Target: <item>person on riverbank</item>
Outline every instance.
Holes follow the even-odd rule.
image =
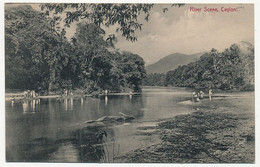
[[[209,89],[209,99],[211,102],[212,98],[212,93],[213,95],[212,89]]]
[[[199,93],[196,93],[195,98],[195,102],[199,102],[200,101],[199,97]]]
[[[201,91],[199,93],[199,98],[202,99],[204,98],[204,93],[205,92]]]
[[[196,92],[194,92],[192,93],[192,97],[191,101],[194,102],[195,101],[194,97],[195,99]]]
[[[35,98],[36,97],[35,92],[33,89],[31,92],[31,98]]]
[[[27,98],[28,96],[28,92],[26,91],[25,90],[23,94],[24,98]]]
[[[199,102],[200,101],[199,98],[199,93],[193,92],[192,95],[192,102]]]
[[[39,99],[39,93],[35,93],[35,98],[38,99]]]
[[[65,88],[64,92],[64,96],[67,97],[68,96],[68,92]]]
[[[27,95],[28,98],[31,98],[31,90],[27,90],[28,94]]]

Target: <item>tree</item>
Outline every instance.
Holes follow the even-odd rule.
[[[254,75],[253,56],[254,58],[253,46],[248,45],[247,52],[243,53],[237,44],[233,44],[223,52],[219,53],[216,49],[212,49],[209,53],[202,55],[199,60],[191,63],[187,65],[181,66],[176,69],[172,71],[167,72],[166,77],[166,85],[181,86],[199,88],[215,88],[227,90],[235,89],[252,90],[253,88],[254,82],[251,81]],[[249,67],[249,63],[251,66]]]
[[[52,83],[54,83],[56,79],[56,74],[58,74],[61,67],[61,60],[67,55],[64,53],[63,42],[64,40],[62,36],[52,29],[45,17],[39,12],[34,11],[30,6],[21,6],[17,7],[9,8],[5,11],[6,51],[6,82],[7,87],[19,89],[32,89],[41,92],[48,92],[52,87]]]
[[[137,92],[139,92],[141,91],[142,79],[146,76],[146,72],[144,66],[144,62],[142,58],[139,55],[130,53],[131,52],[123,52],[122,55],[122,60],[121,64],[123,68],[122,69],[123,78],[125,79],[128,86],[130,88]]]
[[[6,54],[5,58],[6,64],[6,82],[7,88],[24,90],[27,89],[32,89],[38,92],[47,93],[64,89],[84,88],[89,92],[107,89],[111,91],[127,91],[132,90],[137,92],[141,91],[142,80],[146,74],[144,67],[144,61],[140,56],[129,52],[118,52],[114,50],[114,43],[116,39],[114,35],[109,35],[107,39],[104,39],[105,31],[101,28],[101,24],[105,24],[106,26],[119,24],[119,29],[128,40],[135,41],[134,32],[137,28],[141,29],[141,24],[137,21],[137,17],[142,13],[149,14],[152,5],[142,4],[54,4],[51,5],[45,4],[41,7],[46,8],[45,14],[35,11],[29,6],[20,6],[6,9],[5,16],[5,28]],[[59,26],[60,17],[45,18],[52,11],[59,13],[67,12],[67,16],[65,20],[67,27],[75,20],[80,18],[86,21],[78,23],[75,35],[69,42],[66,36],[66,31]],[[70,12],[66,9],[70,7],[74,8]],[[74,15],[79,12],[77,16]],[[147,14],[147,21],[149,16]]]
[[[115,25],[119,26],[118,27],[115,32],[121,32],[122,36],[129,40],[133,42],[137,41],[137,38],[135,34],[135,30],[142,30],[142,24],[140,21],[140,16],[144,16],[144,20],[149,21],[150,11],[153,8],[154,4],[101,4],[71,3],[61,4],[63,3],[55,4],[46,3],[41,5],[41,9],[45,12],[46,16],[50,16],[50,19],[55,26],[56,23],[60,26],[59,22],[62,14],[67,14],[64,20],[65,26],[70,27],[71,23],[75,21],[84,20],[89,23],[93,23],[100,27],[102,25],[109,27],[110,26]],[[169,6],[176,6],[180,7],[185,4],[173,4]],[[164,13],[167,11],[166,8],[162,9]]]
[[[143,85],[146,86],[165,86],[166,75],[163,73],[153,73],[149,74],[144,78]]]
[[[75,69],[75,74],[77,77],[78,86],[88,89],[91,87],[96,87],[100,82],[107,74],[110,68],[109,61],[109,56],[110,54],[107,49],[110,46],[104,39],[105,32],[101,28],[94,24],[89,24],[85,22],[81,22],[77,26],[76,32],[72,40],[73,46],[73,57]]]
[[[133,91],[139,92],[141,91],[142,81],[143,78],[146,74],[144,67],[144,62],[142,58],[138,55],[128,52],[123,52],[121,53],[117,51],[111,53],[105,57],[107,63],[103,63],[107,66],[102,66],[102,69],[104,73],[100,78],[99,87],[103,89],[106,89],[112,92],[124,92],[132,90]]]

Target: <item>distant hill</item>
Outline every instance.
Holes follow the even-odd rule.
[[[207,52],[201,52],[196,54],[188,55],[179,53],[175,53],[167,56],[161,59],[157,62],[153,64],[147,66],[146,69],[146,70],[148,74],[153,73],[165,73],[171,70],[177,69],[176,68],[180,65],[185,65],[189,63],[199,59],[199,57],[205,53]]]

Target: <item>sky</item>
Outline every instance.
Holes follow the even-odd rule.
[[[247,41],[254,44],[254,10],[253,5],[223,5],[225,7],[241,7],[239,12],[220,12],[221,5],[186,5],[180,8],[172,7],[165,15],[162,11],[163,5],[157,5],[152,12],[150,20],[148,23],[144,23],[142,31],[137,33],[138,37],[138,42],[132,43],[123,39],[122,37],[118,36],[119,40],[116,46],[121,49],[136,53],[143,57],[147,64],[151,64],[168,55],[174,53],[192,54],[204,51],[209,51],[213,48],[221,51],[233,44],[242,41]],[[219,12],[204,12],[204,6],[208,8],[217,7]],[[202,8],[200,12],[194,12],[190,11],[190,7]]]
[[[179,8],[177,7],[172,7],[168,4],[156,4],[151,11],[150,17],[148,22],[142,19],[138,20],[143,24],[142,31],[136,31],[136,35],[138,36],[138,41],[133,43],[127,40],[118,33],[115,32],[117,26],[113,26],[109,28],[103,27],[107,35],[111,34],[115,34],[118,40],[115,47],[123,51],[128,51],[140,55],[145,60],[146,65],[154,63],[167,55],[175,53],[192,54],[200,52],[209,51],[213,48],[222,51],[234,43],[238,43],[241,41],[246,41],[254,44],[254,6],[251,4],[194,4],[187,4]],[[76,24],[73,24],[70,29],[67,29],[67,35],[69,39],[75,34]],[[221,7],[228,8],[236,8],[236,11],[232,12],[222,12]],[[204,10],[204,9],[217,8],[219,12]],[[35,4],[31,6],[38,11],[39,9],[39,5]],[[162,9],[166,7],[169,9],[166,13],[163,13]],[[190,9],[193,8],[201,9],[201,11],[195,11]]]

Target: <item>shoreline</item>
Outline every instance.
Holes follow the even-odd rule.
[[[139,95],[142,93],[115,93],[101,94],[95,95],[91,94],[79,95],[81,94],[76,94],[72,96],[70,95],[66,97],[58,95],[54,95],[40,96],[37,98],[24,98],[21,94],[17,95],[19,94],[10,94],[9,92],[7,96],[5,93],[5,101],[7,101],[12,100],[12,96],[15,95],[17,96],[13,98],[15,99],[13,100],[28,100],[39,99],[56,98],[60,98],[64,99],[67,98],[71,98],[88,97],[95,97],[110,96],[127,95]]]
[[[146,144],[141,145],[139,144],[117,155],[114,162],[127,163],[132,162],[136,163],[140,162],[151,163],[157,162],[166,163],[254,163],[255,149],[255,134],[254,130],[255,126],[254,121],[254,102],[253,97],[254,92],[249,93],[242,93],[237,94],[226,94],[226,96],[216,94],[211,102],[207,97],[199,102],[193,103],[186,103],[188,98],[184,98],[186,101],[176,101],[177,104],[182,105],[183,110],[188,109],[187,112],[173,116],[155,119],[151,126],[149,120],[145,126],[132,126],[136,128],[135,132],[127,135],[127,139],[132,136],[137,144],[140,140]],[[125,144],[122,139],[116,144],[123,146]],[[89,127],[100,126],[100,124],[94,124]],[[119,93],[122,95],[129,95],[129,93]],[[59,97],[59,96],[53,94],[52,98]],[[75,93],[74,98],[80,97]],[[91,123],[96,121],[88,121],[85,123]],[[86,134],[85,136],[90,136],[94,134]],[[106,131],[112,130],[109,127]],[[45,96],[45,98],[50,98],[50,96]],[[119,95],[118,93],[111,95]],[[77,126],[82,124],[75,124]],[[104,94],[100,96],[105,96]],[[110,117],[114,119],[115,117]]]
[[[191,113],[180,115],[162,120],[158,124],[156,134],[152,133],[148,135],[159,135],[161,140],[160,144],[154,144],[148,147],[135,150],[116,158],[116,162],[137,162],[144,163],[148,162],[183,163],[255,163],[255,132],[254,109],[254,101],[248,98],[241,100],[241,98],[224,98],[211,101],[205,99],[198,103],[193,104]],[[187,105],[188,108],[191,105]]]
[[[228,98],[255,98],[255,92],[253,91],[240,91],[234,92],[224,91],[221,93],[214,93],[212,97],[215,98],[217,97],[219,99],[220,97],[220,99],[224,97],[225,99]],[[5,92],[5,101],[12,100],[12,96],[15,96],[15,100],[24,100],[22,99],[28,100],[32,100],[33,98],[25,98],[24,99],[23,94],[22,92],[16,93],[9,93]],[[106,96],[106,94],[83,94],[85,95],[75,93],[72,97],[74,98],[85,97],[95,97]],[[52,94],[54,95],[39,96],[40,99],[53,98],[71,98],[71,96],[70,95],[66,97],[56,94]],[[122,92],[120,93],[108,93],[107,96],[122,95],[139,95],[143,93],[130,93]],[[207,93],[204,97],[208,97]],[[143,87],[146,88],[150,88],[147,86]],[[251,94],[249,97],[248,94],[249,93]],[[247,95],[243,95],[244,93],[247,94]],[[36,98],[35,98],[33,99],[38,99]],[[192,96],[192,91],[191,94]],[[172,88],[174,88],[173,86]]]

